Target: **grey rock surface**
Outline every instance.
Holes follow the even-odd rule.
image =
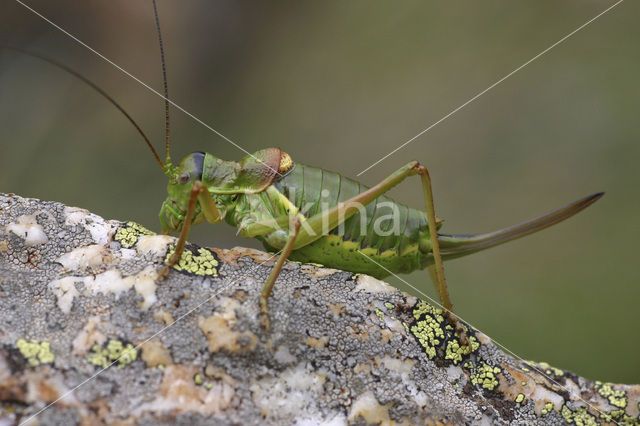
[[[105,220],[87,211],[55,203],[0,194],[0,425],[27,422],[34,424],[410,424],[639,424],[640,386],[593,382],[543,363],[523,362],[504,353],[480,332],[469,330],[470,346],[462,345],[440,310],[373,278],[306,264],[287,263],[270,299],[272,330],[266,334],[258,322],[258,295],[274,261],[270,254],[248,249],[208,249],[192,245],[166,280],[157,282],[157,272],[176,239],[152,234],[137,224]]]

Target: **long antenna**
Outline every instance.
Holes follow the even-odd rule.
[[[2,45],[0,48],[4,48],[22,53],[42,60],[63,70],[77,78],[95,90],[115,106],[132,124],[143,138],[149,148],[152,152],[156,160],[164,170],[164,165],[147,136],[126,110],[99,86],[78,72],[66,65],[51,58],[30,50],[12,46]]]
[[[165,58],[158,11],[156,0],[153,0],[154,13],[159,43],[161,58],[163,78],[164,90],[165,112],[165,124],[166,152],[166,156],[165,165],[171,164],[170,149],[170,128],[169,105],[169,99],[167,77]]]

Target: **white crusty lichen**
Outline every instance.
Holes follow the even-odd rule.
[[[77,248],[59,257],[56,261],[59,263],[68,271],[89,270],[100,267],[106,262],[110,261],[113,256],[111,252],[107,247],[97,244],[87,246],[78,248]]]
[[[74,298],[80,294],[75,285],[78,282],[83,280],[76,277],[65,277],[48,283],[48,287],[57,298],[57,305],[63,313],[68,314],[71,310]]]
[[[65,207],[64,211],[65,221],[65,225],[72,226],[77,225],[81,226],[91,234],[92,238],[96,244],[105,245],[109,243],[114,231],[116,227],[115,223],[109,222],[99,216],[95,215],[84,209],[73,207]]]
[[[382,281],[367,275],[362,274],[357,276],[357,284],[355,288],[356,291],[362,291],[372,293],[392,293],[398,290],[386,283]]]
[[[7,225],[6,229],[19,237],[24,239],[25,245],[32,247],[47,243],[48,242],[48,238],[42,226],[37,223],[36,215],[32,214],[30,215],[23,215],[18,217],[16,221]]]
[[[143,270],[136,274],[123,277],[121,272],[116,269],[111,269],[98,275],[80,276],[71,276],[49,282],[48,286],[57,298],[57,304],[63,313],[67,314],[70,312],[74,298],[80,294],[76,287],[76,284],[84,284],[85,293],[93,295],[104,294],[113,294],[116,299],[120,298],[123,294],[133,288],[144,300],[139,304],[141,309],[146,310],[156,302],[157,298],[155,293],[158,274],[156,268],[152,266],[148,266]]]

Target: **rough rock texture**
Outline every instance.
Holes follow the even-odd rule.
[[[425,423],[430,424],[593,424],[602,423],[639,424],[640,386],[593,382],[545,364],[519,361],[500,351],[485,334],[469,330],[471,348],[462,345],[439,310],[374,278],[303,264],[287,263],[271,299],[272,329],[268,335],[258,325],[257,297],[273,261],[269,254],[247,249],[218,250],[192,246],[165,282],[155,282],[156,272],[175,240],[170,237],[154,235],[137,224],[107,221],[82,209],[0,193],[0,425],[29,421],[33,424],[265,424]]]

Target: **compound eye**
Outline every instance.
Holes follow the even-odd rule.
[[[190,181],[190,176],[188,172],[184,172],[186,173],[182,173],[178,178],[178,182],[181,184],[184,184]]]

